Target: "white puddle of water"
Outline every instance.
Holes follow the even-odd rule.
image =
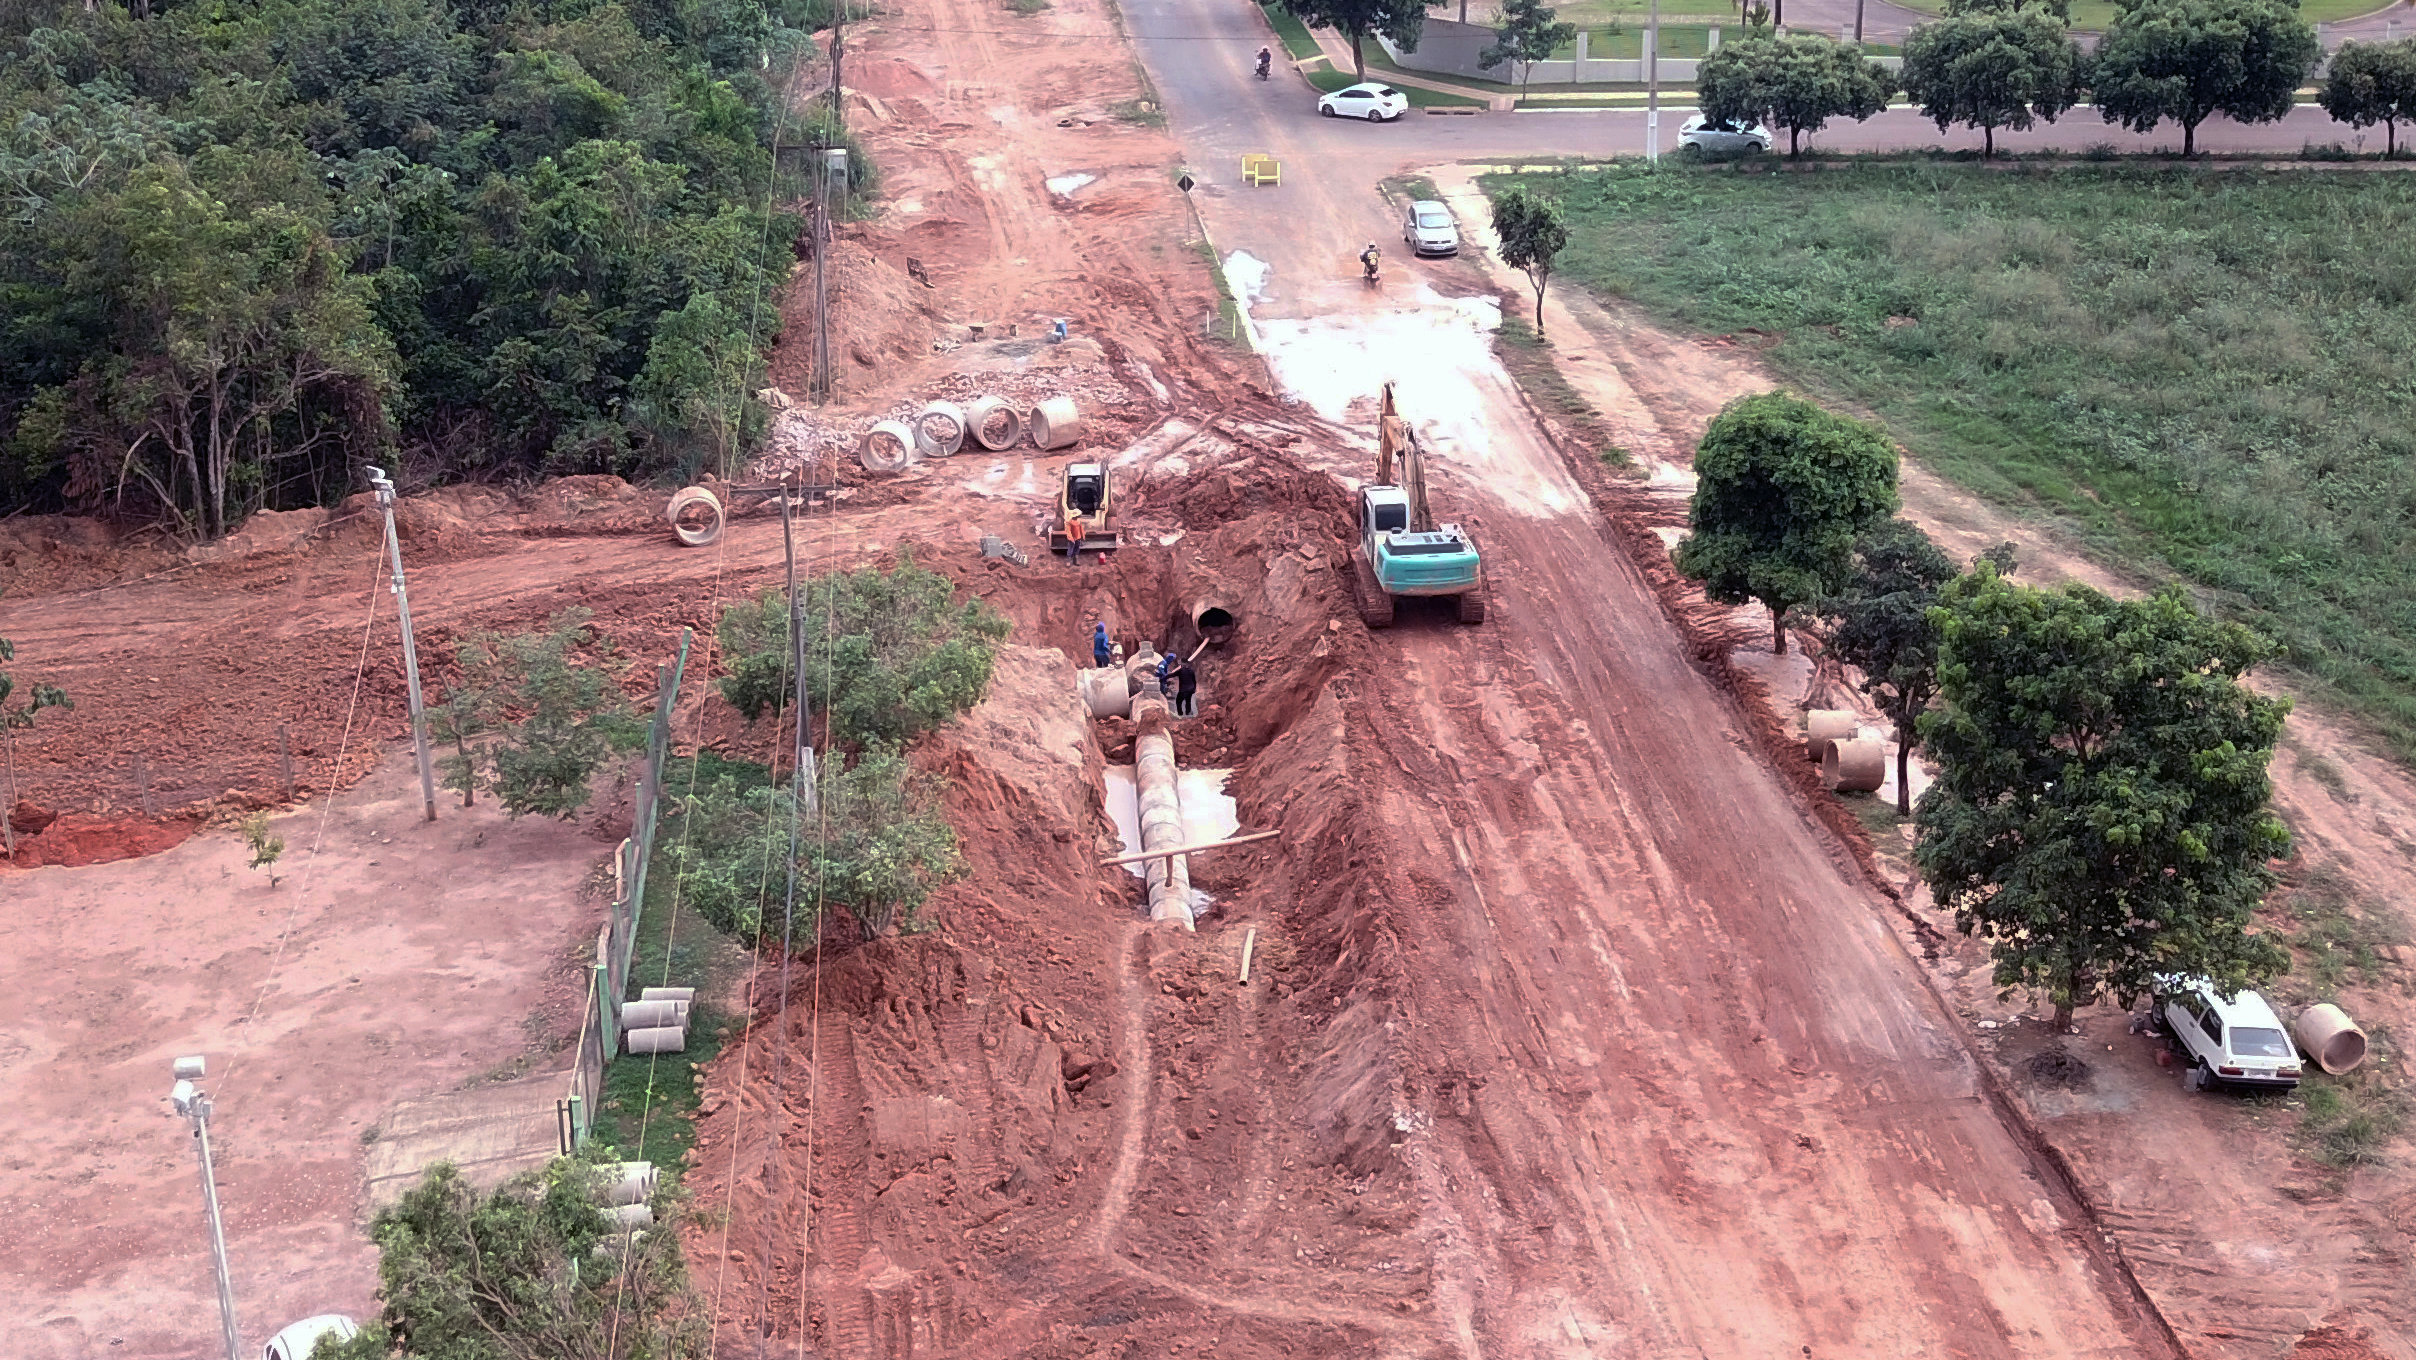
[[[1223,790],[1231,769],[1179,769],[1177,793],[1183,817],[1186,844],[1227,838],[1238,830],[1238,813],[1234,799]],[[1141,843],[1135,767],[1110,765],[1104,769],[1105,807],[1115,824],[1126,853],[1136,853],[1145,848]],[[1214,904],[1213,897],[1195,888],[1191,894],[1191,906],[1196,915]],[[1136,879],[1145,877],[1145,865],[1138,863],[1124,866]]]
[[[1246,314],[1249,307],[1263,296],[1270,269],[1266,263],[1245,252],[1236,250],[1228,255],[1224,267],[1228,284],[1235,292],[1239,306]]]
[[[991,463],[979,474],[960,483],[963,489],[975,495],[1012,499],[1027,499],[1041,494],[1043,490],[1035,462],[1027,459],[1011,461],[1002,460]]]
[[[1061,196],[1069,196],[1081,188],[1095,181],[1097,177],[1086,173],[1074,173],[1044,180],[1045,187],[1053,194]]]

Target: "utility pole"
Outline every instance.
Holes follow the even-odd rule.
[[[1865,0],[1856,0],[1855,19],[1853,34],[1853,39],[1856,45],[1863,44],[1864,37]]]
[[[410,711],[418,769],[422,785],[425,821],[436,821],[435,787],[413,627],[410,616],[405,577],[393,512],[395,488],[382,470],[373,466],[366,471],[383,512],[385,539],[392,565],[391,589],[397,599]]]
[[[170,1095],[176,1113],[189,1120],[197,1147],[212,1247],[226,1360],[243,1360],[219,1200],[215,1189],[213,1157],[208,1129],[214,1103],[193,1084],[205,1074],[205,1060],[199,1056],[177,1058],[173,1068],[177,1079]]]
[[[793,769],[793,795],[801,808],[811,811],[818,807],[818,773],[810,737],[802,606],[798,590],[792,512],[793,500],[784,486],[781,496],[792,672],[794,685],[793,704],[797,725]]]
[[[820,401],[827,403],[832,394],[833,380],[828,330],[827,282],[825,260],[830,240],[829,211],[831,182],[834,163],[842,177],[840,200],[843,204],[847,153],[844,147],[845,119],[841,76],[844,14],[848,0],[837,0],[833,10],[830,47],[831,79],[828,94],[830,136],[840,140],[841,146],[823,148],[817,158],[814,224],[815,237],[817,353],[816,390]]]
[[[1659,152],[1659,120],[1657,68],[1659,0],[1652,0],[1651,11],[1646,38],[1645,61],[1648,90],[1647,123],[1647,164],[1657,164]]]

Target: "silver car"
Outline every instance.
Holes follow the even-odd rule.
[[[1446,206],[1438,201],[1426,200],[1411,203],[1405,211],[1403,223],[1403,239],[1415,255],[1455,255],[1460,247],[1454,220]]]
[[[1774,144],[1773,135],[1760,123],[1749,124],[1733,121],[1713,121],[1698,111],[1683,124],[1680,134],[1680,145],[1708,153],[1731,154],[1770,151]]]

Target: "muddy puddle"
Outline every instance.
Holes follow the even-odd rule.
[[[1178,771],[1177,791],[1187,844],[1226,838],[1239,831],[1239,818],[1235,799],[1224,790],[1232,769],[1186,768]],[[1110,765],[1104,769],[1105,808],[1116,826],[1125,853],[1136,853],[1145,848],[1141,841],[1136,776],[1133,765]],[[1193,911],[1197,913],[1214,904],[1214,898],[1194,887],[1191,894]],[[1145,864],[1137,863],[1122,866],[1137,879],[1144,877]]]

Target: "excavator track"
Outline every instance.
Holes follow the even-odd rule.
[[[1352,553],[1353,583],[1359,612],[1364,625],[1371,630],[1389,629],[1394,621],[1394,602],[1390,594],[1383,590],[1363,550],[1355,548]]]
[[[1476,587],[1456,598],[1458,622],[1465,625],[1481,624],[1485,620],[1487,612],[1487,589],[1481,581]]]

